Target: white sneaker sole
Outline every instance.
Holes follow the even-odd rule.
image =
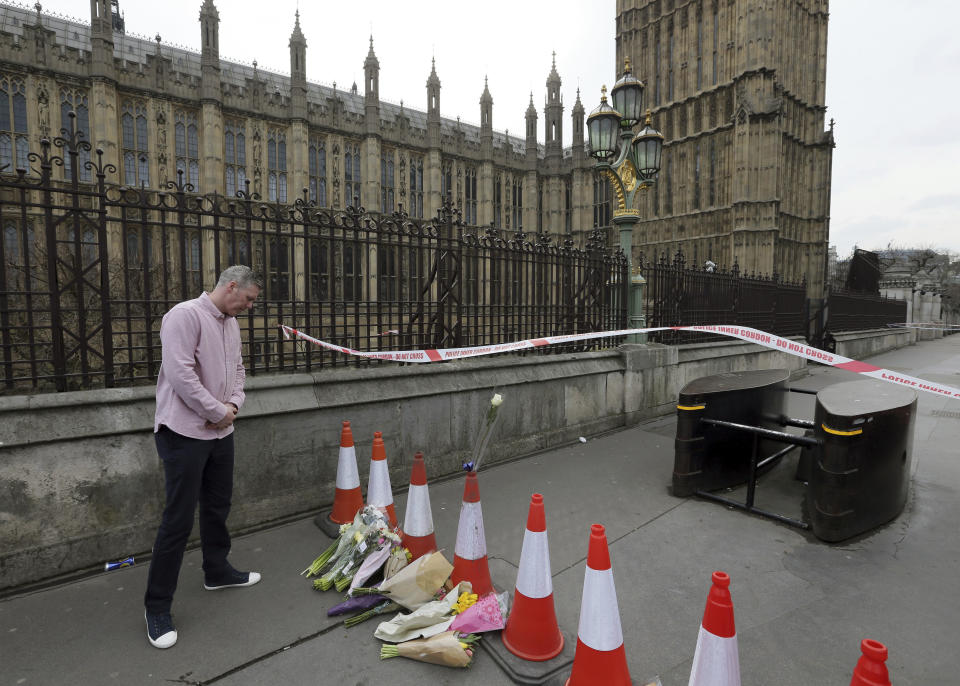
[[[257,584],[261,579],[261,575],[257,572],[249,572],[248,582],[240,584],[230,584],[226,585],[210,586],[204,583],[204,589],[208,591],[213,591],[231,588],[235,588],[248,587]]]
[[[152,646],[159,649],[167,649],[176,644],[178,637],[176,630],[165,633],[155,640],[150,636],[148,624],[147,637]],[[145,620],[147,622],[146,610],[144,614]]]

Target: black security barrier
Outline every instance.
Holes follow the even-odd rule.
[[[818,392],[815,414],[815,435],[820,445],[819,458],[812,465],[806,499],[813,532],[820,539],[831,542],[840,541],[868,531],[893,519],[902,511],[907,499],[918,393],[911,389],[880,381],[865,379],[832,385]]]
[[[917,397],[914,390],[870,379],[836,384],[818,392],[814,421],[792,418],[784,414],[788,375],[785,369],[727,373],[688,382],[679,395],[673,488],[674,496],[694,495],[804,529],[811,529],[818,538],[832,543],[866,532],[893,519],[902,511],[907,498]],[[805,504],[806,522],[755,507],[756,478],[796,447],[802,448],[795,478],[807,484]],[[748,486],[745,503],[709,492],[744,483]],[[773,426],[805,428],[804,436],[778,430]]]
[[[707,491],[736,485],[747,481],[752,465],[753,436],[723,424],[724,422],[755,426],[773,430],[781,426],[788,390],[789,371],[782,369],[774,369],[728,373],[700,378],[687,383],[679,394],[673,490],[675,496],[689,496],[700,490]],[[780,448],[771,435],[758,436],[758,451],[769,456]],[[704,420],[719,420],[720,424],[709,424]]]

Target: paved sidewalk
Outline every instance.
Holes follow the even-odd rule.
[[[686,684],[712,570],[721,569],[731,574],[743,686],[847,684],[858,655],[861,638],[882,640],[890,650],[889,666],[893,684],[953,685],[960,671],[957,638],[960,497],[960,401],[921,393],[914,450],[914,475],[908,507],[897,520],[871,534],[837,545],[826,545],[805,532],[705,501],[673,498],[669,492],[673,460],[673,416],[506,464],[481,469],[480,485],[493,581],[512,591],[531,492],[544,493],[558,618],[565,633],[576,635],[589,528],[594,521],[606,525],[628,659],[635,683],[659,675],[665,686]],[[454,684],[495,686],[512,683],[483,650],[469,670],[459,671],[397,659],[380,662],[374,621],[349,630],[327,618],[325,610],[339,600],[337,593],[317,593],[299,574],[328,542],[309,519],[235,538],[232,560],[239,568],[261,570],[264,580],[254,588],[204,592],[198,550],[187,553],[173,610],[180,640],[172,650],[158,651],[146,642],[142,603],[147,563],[0,601],[0,684],[286,684]],[[871,358],[870,362],[960,387],[960,335]],[[459,478],[429,485],[438,542],[452,557],[463,479]],[[796,457],[789,457],[760,481],[757,504],[798,509],[802,485],[791,480]],[[817,389],[857,375],[811,364],[811,374],[795,385]],[[792,394],[792,416],[811,418],[813,396]],[[397,497],[398,515],[404,511],[404,497]]]

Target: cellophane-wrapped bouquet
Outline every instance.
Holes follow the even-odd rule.
[[[375,554],[379,557],[385,548],[392,548],[400,545],[400,538],[396,531],[391,529],[385,514],[377,508],[369,505],[357,512],[352,523],[341,525],[339,537],[307,568],[301,574],[308,578],[320,575],[314,582],[314,589],[325,591],[335,587],[341,593],[348,588],[368,557]],[[383,556],[384,562],[387,556]]]
[[[408,641],[394,645],[387,644],[382,646],[380,656],[382,660],[394,657],[403,657],[428,663],[461,668],[470,666],[475,649],[475,644],[480,638],[474,635],[462,635],[452,631],[447,631],[428,638]]]

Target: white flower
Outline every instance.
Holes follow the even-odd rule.
[[[503,402],[503,398],[501,394],[497,393],[492,396],[491,402],[491,406],[495,408],[500,406]]]

